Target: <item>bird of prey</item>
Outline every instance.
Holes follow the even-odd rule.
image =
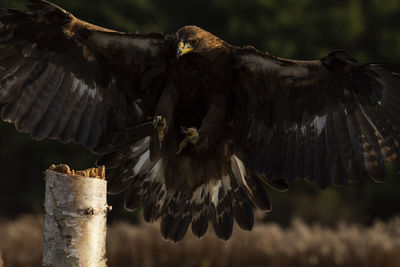
[[[125,193],[124,204],[126,209],[135,210],[139,205],[144,205],[144,218],[148,223],[161,219],[161,233],[167,240],[180,241],[190,227],[195,236],[202,237],[211,223],[217,236],[225,241],[231,237],[234,219],[242,229],[249,230],[253,227],[253,204],[266,212],[272,208],[266,192],[267,185],[279,191],[287,191],[289,183],[295,179],[314,181],[319,188],[358,182],[367,176],[378,182],[383,182],[386,176],[384,163],[389,162],[400,168],[400,64],[362,64],[345,52],[337,50],[318,60],[306,61],[284,59],[260,52],[251,46],[237,47],[196,26],[184,26],[175,33],[166,35],[158,33],[140,34],[124,33],[103,28],[80,20],[58,6],[43,0],[31,0],[26,12],[5,8],[0,10],[0,107],[2,120],[13,123],[18,131],[29,133],[36,139],[47,138],[79,143],[100,156],[97,164],[105,165],[108,181],[108,193],[113,194]]]

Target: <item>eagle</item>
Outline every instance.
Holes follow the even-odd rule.
[[[360,63],[344,51],[336,50],[317,60],[307,61],[284,59],[260,52],[252,46],[237,47],[196,26],[184,26],[174,34],[149,33],[145,34],[120,32],[100,27],[81,20],[56,5],[43,0],[30,0],[26,11],[4,8],[0,9],[0,101],[1,119],[14,125],[18,131],[28,133],[35,139],[56,139],[64,143],[73,142],[80,144],[99,156],[97,164],[106,166],[109,194],[124,194],[124,205],[127,210],[134,210],[143,205],[143,219],[149,223],[159,220],[163,237],[176,242],[182,239],[190,226],[194,236],[203,237],[210,223],[219,239],[230,239],[234,220],[243,230],[251,230],[254,224],[253,205],[265,211],[272,210],[266,188],[285,192],[294,179],[306,179],[321,188],[359,182],[368,176],[378,183],[386,180],[385,162],[400,168],[400,65]]]

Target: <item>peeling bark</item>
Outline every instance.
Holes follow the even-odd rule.
[[[102,177],[94,178],[79,176],[78,172],[70,172],[68,165],[66,171],[58,166],[53,166],[45,172],[46,188],[44,207],[45,211],[43,266],[49,267],[58,266],[62,267],[79,266],[107,266],[106,251],[105,247],[106,239],[106,215],[109,208],[106,201],[106,181]],[[100,168],[96,171],[82,172],[92,174],[105,173]]]

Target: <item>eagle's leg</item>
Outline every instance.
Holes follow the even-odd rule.
[[[176,89],[172,86],[167,86],[163,92],[158,102],[153,123],[154,131],[150,139],[150,159],[154,162],[161,158],[164,145],[164,140],[166,137],[168,132],[168,128],[173,128],[171,125],[172,121],[173,113],[177,96]]]
[[[194,150],[197,153],[207,151],[210,145],[216,142],[214,137],[220,130],[222,125],[224,125],[225,119],[226,106],[224,94],[219,93],[215,93],[210,96],[207,113],[203,120],[201,125],[199,129],[193,127],[189,128],[183,127],[180,128],[185,137],[181,142],[179,146],[177,154],[181,153],[182,150],[187,146],[189,142],[195,146]]]
[[[154,161],[158,160],[161,156],[161,152],[163,145],[164,140],[168,130],[168,125],[166,119],[162,116],[155,116],[153,120],[153,125],[154,129],[150,140],[150,157],[152,161]]]
[[[153,125],[156,132],[157,137],[158,135],[158,140],[160,147],[161,147],[166,133],[168,129],[167,123],[165,118],[161,116],[155,116],[153,120]]]
[[[180,154],[183,149],[187,146],[189,142],[193,144],[194,145],[196,145],[199,139],[199,135],[197,129],[194,127],[192,127],[188,128],[183,126],[179,128],[181,131],[186,137],[180,142],[179,147],[177,154]]]

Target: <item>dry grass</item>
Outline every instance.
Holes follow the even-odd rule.
[[[40,266],[42,256],[43,230],[43,221],[40,217],[27,215],[21,217],[17,220],[13,221],[0,221],[0,253],[5,266]]]
[[[218,267],[234,266],[331,266],[400,266],[400,218],[395,218],[386,223],[376,222],[370,228],[358,225],[340,224],[335,230],[317,225],[310,226],[303,223],[299,220],[293,220],[292,226],[285,230],[277,224],[257,225],[252,232],[244,232],[236,228],[230,242],[223,242],[216,239],[213,234],[208,234],[205,238],[198,240],[189,233],[181,243],[176,244],[162,240],[158,227],[154,225],[133,226],[124,222],[114,223],[108,230],[108,250],[109,266],[137,266],[144,267],[183,266]],[[14,221],[0,221],[0,252],[6,266],[40,266],[42,243],[42,221],[39,217],[29,216],[24,216]]]

